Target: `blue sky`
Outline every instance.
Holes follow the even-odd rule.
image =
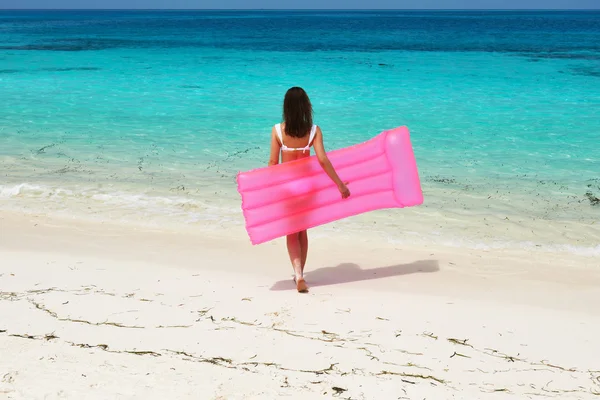
[[[373,9],[381,8],[398,9],[507,9],[565,9],[596,9],[600,8],[600,0],[0,0],[0,8],[113,8],[142,8],[146,9],[155,8],[187,8],[200,9],[204,8],[221,9],[254,9],[258,8],[279,9],[362,9],[366,8]]]

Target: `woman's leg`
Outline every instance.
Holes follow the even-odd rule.
[[[303,276],[302,257],[302,250],[300,244],[300,236],[297,232],[296,234],[287,235],[287,247],[291,263],[294,269],[296,283],[298,291],[302,292],[307,290],[306,284],[305,284]]]
[[[296,278],[302,278],[302,256],[299,237],[299,233],[295,233],[287,236],[287,247],[289,255],[290,260],[292,264]]]
[[[301,267],[303,273],[305,265],[306,264],[308,249],[308,240],[307,231],[305,230],[300,232],[299,233],[299,240],[301,252]]]

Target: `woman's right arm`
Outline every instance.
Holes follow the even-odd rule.
[[[346,185],[347,185],[347,182],[343,182],[339,177],[329,159],[324,148],[322,132],[319,126],[317,129],[313,145],[319,162],[322,168],[333,181],[337,186],[339,190],[342,195],[342,198],[346,198],[350,196],[350,192]]]

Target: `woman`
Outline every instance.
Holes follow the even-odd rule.
[[[310,147],[313,146],[320,165],[337,186],[343,199],[350,196],[350,192],[346,184],[340,179],[327,156],[323,143],[323,135],[321,129],[312,122],[312,105],[305,91],[299,87],[292,87],[286,93],[283,105],[283,122],[272,127],[271,136],[271,146],[269,166],[278,164],[280,153],[282,163],[296,160],[310,156]],[[308,288],[303,277],[303,272],[306,261],[308,249],[308,242],[307,231],[304,230],[287,236],[287,247],[289,255],[295,274],[294,280],[297,286],[298,292],[306,292]]]

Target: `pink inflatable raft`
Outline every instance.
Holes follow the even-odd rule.
[[[415,206],[424,203],[418,171],[410,139],[409,131],[405,126],[383,132],[366,142],[349,147],[328,152],[328,156],[341,179],[348,183],[352,196],[343,200],[336,186],[323,170],[315,156],[276,165],[239,173],[237,177],[238,190],[242,199],[242,208],[248,234],[254,245],[293,233],[359,214],[380,209]]]

